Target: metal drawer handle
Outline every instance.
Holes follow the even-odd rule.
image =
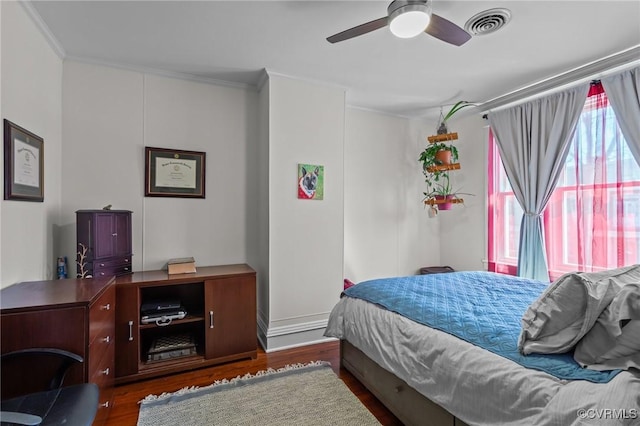
[[[105,274],[106,273],[102,272],[101,271],[100,276],[104,276]]]
[[[128,321],[129,329],[129,336],[128,340],[131,341],[133,341],[133,330],[132,332],[133,325],[133,321]]]
[[[210,318],[210,328],[213,329],[214,327],[214,312],[212,311],[209,312]]]
[[[128,267],[124,267],[124,271],[128,271],[130,269]]]
[[[110,336],[107,336],[105,337],[101,340],[105,343],[109,343],[110,341]]]
[[[117,233],[113,233],[112,236],[115,236],[113,237],[117,236]]]
[[[103,263],[101,263],[100,266],[103,267],[106,265]]]
[[[125,257],[124,262],[127,262],[127,264],[129,260],[130,259],[126,258]]]
[[[107,304],[102,306],[101,309],[104,310],[108,310],[106,311],[110,310],[110,303]]]
[[[106,401],[106,402],[99,405],[104,408],[109,408],[109,401]]]
[[[111,369],[107,368],[106,369],[101,371],[101,373],[108,376],[110,374],[110,370]]]

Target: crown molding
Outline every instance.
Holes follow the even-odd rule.
[[[30,0],[20,0],[19,2],[27,14],[35,24],[42,34],[52,49],[60,59],[66,59],[66,51],[55,36],[53,34],[42,18],[36,10]]]
[[[506,94],[492,99],[483,103],[478,106],[478,110],[482,113],[486,113],[492,110],[504,108],[516,104],[521,103],[527,100],[576,85],[636,66],[640,63],[640,44],[630,48],[546,79],[542,80]]]
[[[400,119],[422,121],[428,117],[421,115],[404,114],[392,112],[388,110],[366,107],[348,102],[344,105],[350,109],[370,113],[377,114]]]
[[[257,91],[261,91],[266,83],[267,83],[269,79],[269,75],[266,69],[264,68],[263,68],[257,81],[256,86]]]
[[[65,60],[120,69],[122,70],[140,73],[196,82],[220,86],[229,87],[253,91],[256,91],[256,86],[250,84],[234,82],[199,76],[187,73],[176,72],[147,67],[132,66],[127,64],[106,61],[99,59],[86,57],[72,56],[67,56]]]
[[[348,89],[346,86],[338,84],[304,77],[296,76],[289,74],[279,72],[266,68],[265,69],[265,73],[269,76],[275,76],[295,80],[307,83],[326,87],[341,90],[346,93]]]

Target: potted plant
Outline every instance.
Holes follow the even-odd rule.
[[[426,174],[427,192],[423,192],[424,195],[423,202],[428,205],[427,201],[433,199],[440,202],[436,205],[439,210],[450,210],[453,203],[449,202],[441,202],[445,200],[453,200],[458,198],[456,193],[453,189],[451,185],[448,172],[438,172]]]
[[[463,203],[463,199],[459,196],[464,195],[472,196],[475,194],[465,193],[454,189],[450,181],[449,172],[438,171],[434,173],[425,173],[425,179],[427,186],[427,192],[423,192],[423,203],[430,206],[430,215],[433,217],[437,212],[437,210],[450,210],[455,203]]]
[[[437,142],[428,145],[421,153],[418,160],[423,163],[423,173],[430,173],[429,169],[435,166],[450,164],[458,160],[458,150],[454,145],[441,142]]]
[[[444,117],[441,112],[440,122],[437,130],[437,134],[445,134],[449,133],[447,126],[447,120],[449,119],[456,113],[462,109],[469,106],[475,106],[475,104],[467,101],[460,101],[455,104],[452,107],[447,113]]]

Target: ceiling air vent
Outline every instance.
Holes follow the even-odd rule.
[[[509,22],[511,18],[511,13],[508,9],[500,8],[495,8],[484,11],[477,14],[472,17],[465,23],[464,27],[467,32],[472,35],[485,35],[497,31]]]

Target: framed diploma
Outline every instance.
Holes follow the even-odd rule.
[[[145,196],[170,197],[205,198],[205,167],[206,153],[202,152],[178,150],[161,148],[145,147]]]
[[[43,202],[44,198],[44,162],[43,139],[5,119],[4,124],[4,200],[17,200]]]

